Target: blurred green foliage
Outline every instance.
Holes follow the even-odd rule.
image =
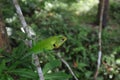
[[[111,1],[111,2],[110,6],[111,4],[110,9],[110,15],[113,20],[118,23],[120,23],[120,18],[119,20],[120,16],[120,13],[119,15],[120,11],[120,3],[119,5],[120,1]]]
[[[92,23],[96,20],[97,6],[98,1],[90,0],[37,0],[19,0],[20,5],[23,12],[23,14],[29,26],[31,26],[35,31],[37,35],[36,38],[37,40],[46,38],[47,37],[59,34],[61,34],[65,35],[68,39],[67,41],[62,47],[55,51],[46,52],[46,54],[43,54],[43,53],[39,55],[41,64],[45,78],[47,80],[74,80],[74,79],[70,73],[67,68],[55,55],[56,51],[59,51],[64,59],[67,61],[75,73],[77,77],[81,80],[93,80],[93,78],[96,68],[98,49],[98,28],[91,24]],[[17,79],[22,80],[38,80],[38,77],[36,69],[32,63],[31,62],[31,55],[26,58],[22,58],[28,51],[29,47],[28,49],[23,42],[25,38],[25,34],[21,32],[20,27],[22,26],[19,20],[17,15],[13,4],[12,1],[8,0],[1,0],[1,4],[3,15],[4,21],[5,19],[6,26],[12,28],[12,34],[13,35],[9,36],[12,44],[14,44],[12,53],[5,53],[5,52],[1,50],[0,53],[0,80],[13,80]],[[119,70],[120,64],[120,35],[120,30],[119,32],[120,26],[119,28],[120,16],[119,11],[120,3],[112,0],[110,4],[109,15],[110,25],[108,25],[108,27],[103,30],[102,39],[102,50],[103,48],[102,64],[98,78],[98,80],[112,80],[110,79],[111,75],[114,80],[119,80],[120,78],[120,73],[119,75],[120,69]],[[111,71],[108,71],[108,68],[103,62],[107,64],[107,65],[111,67]],[[117,24],[118,26],[115,25]]]

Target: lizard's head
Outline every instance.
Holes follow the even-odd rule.
[[[53,43],[54,48],[59,48],[67,39],[65,36],[61,35],[57,36],[55,36],[56,38],[56,40],[54,44]]]

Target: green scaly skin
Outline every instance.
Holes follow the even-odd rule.
[[[30,52],[37,54],[39,53],[47,50],[47,51],[50,50],[58,48],[68,39],[66,37],[62,35],[57,35],[59,36],[53,36],[43,40],[37,42],[30,50]]]

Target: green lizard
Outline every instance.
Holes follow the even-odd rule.
[[[55,49],[60,47],[67,39],[66,37],[62,35],[57,35],[59,36],[53,36],[43,40],[39,41],[34,45],[33,46],[30,50],[30,52],[35,53],[33,54],[37,54],[44,51],[49,50]]]

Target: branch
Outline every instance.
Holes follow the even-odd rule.
[[[41,68],[38,56],[35,54],[33,54],[33,59],[35,63],[35,65],[37,68],[37,69],[39,76],[40,80],[44,80],[44,77],[42,72],[42,68]]]
[[[33,34],[32,33],[33,31],[30,26],[29,28],[28,26],[23,15],[20,7],[17,0],[13,0],[13,4],[14,4],[18,15],[22,25],[22,26],[21,30],[22,28],[29,38],[30,37],[32,40],[32,36]],[[35,62],[35,65],[37,68],[38,73],[39,77],[40,80],[44,80],[44,78],[40,64],[39,59],[37,55],[33,54],[33,57],[35,58],[33,58]],[[30,40],[28,41],[29,47],[32,47],[32,41]],[[35,34],[35,33],[34,32],[34,34]]]
[[[63,59],[59,53],[58,52],[56,56],[65,64],[72,75],[75,79],[75,80],[79,80],[78,79],[75,75],[68,63]]]
[[[101,64],[102,50],[102,37],[101,39],[102,31],[102,25],[103,19],[104,5],[104,0],[102,0],[102,6],[100,16],[99,29],[98,37],[99,41],[98,40],[99,47],[98,56],[97,67],[96,72],[94,76],[94,80],[97,80],[97,77],[99,73],[99,69]]]

